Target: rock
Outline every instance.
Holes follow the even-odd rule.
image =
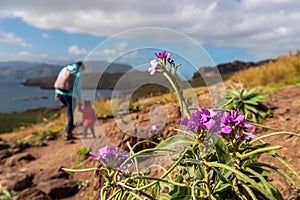
[[[44,142],[42,142],[40,146],[44,147],[48,146],[48,144]]]
[[[25,152],[24,153],[20,153],[12,156],[7,159],[5,163],[6,166],[13,166],[17,165],[17,166],[23,163],[24,162],[26,163],[30,161],[37,159],[29,153]]]
[[[274,62],[276,60],[272,59],[267,59],[262,61],[256,62],[248,62],[238,61],[238,60],[226,63],[219,64],[216,66],[215,67],[203,66],[196,72],[194,74],[192,79],[194,80],[203,76],[213,76],[217,74],[223,74],[235,72],[243,70],[254,67],[257,67],[265,64],[270,62]]]
[[[9,145],[3,141],[0,141],[0,150],[7,149],[11,148],[10,147],[10,145]]]
[[[0,163],[3,164],[4,163],[4,159],[9,157],[13,155],[12,154],[8,149],[4,149],[0,150]]]
[[[79,188],[77,182],[72,180],[62,179],[51,179],[51,180],[40,182],[37,186],[36,185],[37,189],[41,190],[54,199],[59,199],[69,197],[75,195],[79,190]]]
[[[46,181],[53,179],[67,179],[69,178],[69,174],[62,170],[60,169],[54,168],[52,169],[42,170],[36,173],[36,174],[33,181],[36,185],[37,184],[41,182]]]
[[[0,190],[17,191],[21,191],[31,186],[34,175],[29,169],[23,168],[19,169],[15,167],[9,167],[0,166]]]
[[[52,200],[52,198],[44,192],[34,187],[30,187],[32,188],[28,188],[24,190],[17,195],[16,200],[23,200],[27,199],[34,200]]]
[[[52,134],[47,135],[45,136],[45,140],[56,140],[56,136]]]
[[[16,147],[17,148],[13,148],[12,151],[13,154],[18,154],[22,152],[24,150],[22,148]]]

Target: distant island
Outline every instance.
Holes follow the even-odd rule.
[[[0,78],[7,79],[22,79],[24,80],[34,78],[47,77],[56,76],[61,68],[70,63],[68,62],[61,64],[57,64],[35,63],[26,62],[12,61],[7,61],[5,62],[0,62]],[[108,73],[125,72],[132,70],[131,66],[127,64],[117,63],[112,63],[104,61],[88,61],[84,63],[86,67],[85,73],[89,73],[108,72]]]
[[[153,76],[149,76],[149,73],[145,71],[134,71],[126,73],[126,78],[122,79],[122,83],[118,85],[118,81],[122,78],[125,73],[121,72],[110,73],[104,72],[106,73],[87,73],[83,74],[83,89],[106,89],[111,90],[118,86],[119,89],[124,89],[124,90],[133,88],[140,84],[146,83],[148,81],[155,83],[157,82],[161,82],[160,79],[163,79],[162,75]],[[45,77],[31,78],[26,80],[22,84],[26,86],[38,86],[44,89],[54,89],[53,85],[56,78],[56,76],[49,77]]]

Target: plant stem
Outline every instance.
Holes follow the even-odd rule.
[[[190,116],[190,113],[185,100],[183,96],[183,93],[179,85],[174,77],[169,71],[165,70],[164,69],[163,74],[166,77],[173,88],[176,94],[179,99],[180,106],[180,110],[183,114],[186,117]]]
[[[295,133],[291,132],[285,132],[281,131],[283,132],[274,132],[269,134],[263,135],[254,139],[250,141],[250,145],[251,144],[259,140],[262,140],[263,139],[271,136],[283,134],[283,135],[285,134],[295,136],[300,137],[300,134]]]
[[[167,172],[160,177],[162,180],[164,178],[175,169],[175,168],[181,161],[184,157],[186,153],[188,150],[189,149],[185,149],[185,150],[178,159],[171,167]]]
[[[137,176],[133,178],[141,179],[154,180],[158,182],[162,182],[167,183],[181,187],[185,187],[186,185],[187,184],[183,184],[175,182],[171,180],[162,179],[153,177],[141,176]]]
[[[245,154],[241,154],[238,152],[236,152],[236,156],[242,159],[244,159],[251,156],[252,155],[259,153],[264,153],[270,151],[277,150],[281,148],[281,146],[272,146],[270,147],[260,148]]]
[[[155,180],[155,181],[143,186],[138,188],[136,187],[134,187],[134,188],[125,184],[121,182],[117,182],[117,184],[125,188],[135,191],[140,191],[145,189],[149,187],[150,187],[160,181]],[[187,151],[187,149],[185,149],[185,150],[177,161],[173,164],[169,170],[162,175],[159,179],[163,179],[171,173],[184,157]]]
[[[97,170],[97,168],[93,168],[79,169],[75,169],[65,168],[61,168],[63,171],[68,172],[86,172],[93,171]]]

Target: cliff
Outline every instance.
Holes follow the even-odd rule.
[[[206,66],[200,67],[199,71],[193,74],[192,80],[194,80],[200,78],[202,77],[200,76],[204,76],[208,77],[213,76],[219,73],[222,75],[228,74],[239,71],[254,67],[258,67],[267,63],[276,61],[274,60],[276,59],[269,59],[265,60],[257,62],[251,62],[235,61],[227,63],[220,64],[214,67],[208,67]]]

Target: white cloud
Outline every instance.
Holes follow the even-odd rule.
[[[95,56],[94,55],[98,56],[102,56],[106,61],[111,62],[118,58],[120,56],[124,54],[127,50],[128,44],[124,42],[123,42],[115,44],[115,47],[109,48],[105,48],[102,52],[98,50],[97,52],[92,52],[91,56]],[[126,55],[123,56],[126,57]]]
[[[103,51],[103,55],[106,59],[105,60],[110,62],[111,61],[115,60],[114,59],[117,55],[117,51],[114,49],[104,49]]]
[[[21,38],[16,36],[14,33],[6,32],[0,32],[0,42],[3,43],[7,44],[20,46],[25,47],[29,47],[32,45],[28,43],[23,39]]]
[[[41,36],[41,37],[47,39],[51,37],[47,34],[47,33],[43,33]]]
[[[121,43],[111,44],[110,43],[109,48],[107,47],[103,47],[103,48],[98,46],[97,48],[90,50],[84,50],[86,53],[87,57],[85,57],[85,59],[92,60],[104,60],[110,62],[114,61],[121,58],[123,59],[132,58],[138,56],[138,53],[136,52],[127,52],[130,51],[128,43],[124,42],[119,42]],[[75,46],[73,51],[75,52],[79,52],[79,51],[78,47]]]
[[[87,1],[75,0],[66,0],[63,5],[60,0],[45,1],[47,0],[29,0],[25,1],[13,0],[5,0],[1,2],[0,17],[3,16],[19,17],[27,23],[33,26],[46,29],[58,29],[73,33],[86,33],[98,36],[110,36],[126,30],[141,27],[161,27],[173,29],[177,31],[182,32],[201,42],[224,46],[241,47],[251,54],[260,58],[265,57],[273,57],[299,48],[300,40],[299,36],[300,32],[300,27],[299,23],[300,17],[300,1],[296,0],[244,0],[240,1],[230,0],[201,1],[197,0],[190,0],[184,1],[176,0],[172,1],[164,0],[157,1],[135,0],[122,1],[116,0]],[[162,35],[153,35],[146,32],[144,34],[128,35],[133,38],[173,40],[173,37]],[[69,52],[75,54],[84,54],[86,50],[73,47]],[[104,53],[109,56],[115,54],[112,50],[106,49]]]
[[[83,48],[80,49],[78,46],[74,45],[73,45],[68,48],[68,52],[69,54],[78,55],[86,55],[90,52],[89,51]]]

